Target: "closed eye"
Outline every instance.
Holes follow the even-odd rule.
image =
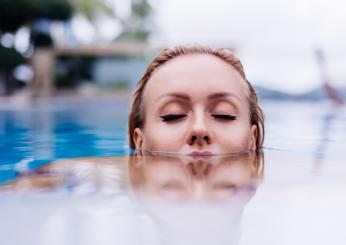
[[[165,122],[169,122],[176,121],[185,117],[187,116],[184,114],[169,114],[167,115],[160,116],[163,121]]]
[[[223,114],[213,114],[212,116],[216,119],[223,120],[227,121],[236,120],[237,117],[233,115]]]

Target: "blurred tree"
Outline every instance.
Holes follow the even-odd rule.
[[[114,17],[121,23],[123,31],[117,38],[118,41],[133,41],[146,42],[149,36],[151,29],[150,17],[152,10],[150,5],[147,0],[128,0],[131,6],[131,14],[128,18],[122,19],[116,16],[115,16],[114,9],[104,0],[71,0],[71,2],[77,11],[86,17],[90,22],[94,22],[96,18],[99,14],[105,14],[111,17]]]
[[[152,9],[147,0],[128,0],[131,7],[131,15],[123,19],[115,16],[114,9],[107,0],[0,0],[0,41],[3,34],[11,33],[15,34],[19,28],[24,26],[29,28],[30,36],[31,50],[40,47],[48,47],[53,45],[53,41],[50,35],[49,28],[44,27],[51,24],[49,22],[59,20],[64,21],[70,19],[75,12],[79,13],[85,16],[90,22],[94,22],[100,15],[107,15],[115,19],[121,23],[123,31],[116,40],[125,41],[133,41],[146,42],[152,29],[152,24],[150,20]],[[6,75],[10,71],[12,71],[14,66],[7,65],[7,62],[13,58],[14,63],[20,64],[24,61],[16,58],[22,55],[13,49],[8,50],[4,47],[1,47],[2,51],[7,53],[5,54],[0,53],[0,73],[6,71]],[[1,73],[0,75],[0,83],[1,81]]]
[[[122,21],[124,31],[120,34],[117,40],[124,41],[135,41],[146,42],[152,30],[152,24],[150,21],[150,16],[152,12],[152,8],[147,0],[131,0],[131,13],[130,17]]]
[[[74,6],[75,10],[85,16],[88,20],[93,21],[97,14],[105,14],[110,16],[114,16],[113,9],[103,0],[71,0],[72,5]]]
[[[72,16],[73,12],[72,6],[68,0],[0,0],[0,40],[3,34],[8,33],[15,33],[20,28],[24,26],[28,27],[30,31],[30,39],[32,47],[46,47],[52,45],[52,40],[49,33],[36,28],[35,23],[43,20],[47,21],[58,20],[67,20]],[[13,48],[7,48],[0,45],[0,71],[3,75],[5,87],[5,92],[9,94],[14,91],[15,83],[12,78],[12,70],[19,64],[24,63],[24,57]]]
[[[11,69],[12,69],[18,65],[24,63],[25,60],[21,54],[13,48],[7,48],[1,45],[0,46],[0,73],[1,71],[5,71]]]
[[[26,61],[25,60],[22,55],[13,48],[9,48],[5,47],[0,44],[0,77],[2,77],[4,81],[4,93],[7,94],[11,94],[16,88],[18,84],[17,82],[12,75],[12,70],[17,66],[24,63]]]
[[[73,9],[68,0],[4,0],[0,0],[0,32],[14,32],[22,26],[30,23],[36,20],[41,18],[53,20],[64,20],[69,19],[72,15]]]

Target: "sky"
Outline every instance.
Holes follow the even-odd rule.
[[[155,11],[154,18],[157,30],[152,38],[152,44],[168,46],[176,44],[195,42],[214,46],[234,48],[236,53],[242,61],[249,80],[255,84],[290,92],[302,92],[321,85],[321,77],[316,63],[315,52],[317,48],[323,50],[327,59],[326,63],[328,75],[335,86],[346,86],[346,16],[344,12],[346,8],[346,2],[334,0],[244,0],[152,0]]]

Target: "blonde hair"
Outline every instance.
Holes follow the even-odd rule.
[[[145,87],[153,72],[168,61],[182,55],[191,54],[206,54],[216,56],[236,69],[244,80],[248,88],[248,98],[250,117],[250,124],[255,125],[257,129],[256,144],[256,150],[262,149],[264,138],[264,115],[258,103],[258,99],[255,91],[252,85],[247,79],[242,65],[239,59],[231,51],[221,48],[211,48],[206,46],[202,46],[197,44],[191,45],[182,45],[171,48],[168,48],[161,51],[148,66],[143,76],[139,81],[133,94],[130,106],[130,111],[128,121],[128,127],[129,143],[131,148],[135,150],[135,143],[133,137],[135,128],[143,128],[144,124],[144,116],[142,112],[143,94]]]

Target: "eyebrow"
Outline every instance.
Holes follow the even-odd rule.
[[[238,96],[233,93],[227,92],[218,92],[220,93],[215,93],[211,95],[208,96],[208,100],[220,99],[221,98],[228,97],[232,97],[238,100],[238,101],[242,101],[241,100]]]
[[[209,100],[222,99],[220,98],[231,97],[237,99],[238,101],[242,101],[241,100],[238,96],[233,93],[227,92],[219,92],[208,96],[207,99]],[[174,93],[169,93],[161,95],[157,100],[160,100],[161,98],[168,97],[174,97],[180,99],[189,101],[190,99],[191,98],[187,95],[183,93],[172,92]]]
[[[183,93],[180,93],[174,92],[172,93],[167,93],[160,96],[159,97],[157,100],[159,100],[165,97],[173,97],[178,98],[184,100],[188,100],[186,101],[190,100],[190,97],[187,95]]]

